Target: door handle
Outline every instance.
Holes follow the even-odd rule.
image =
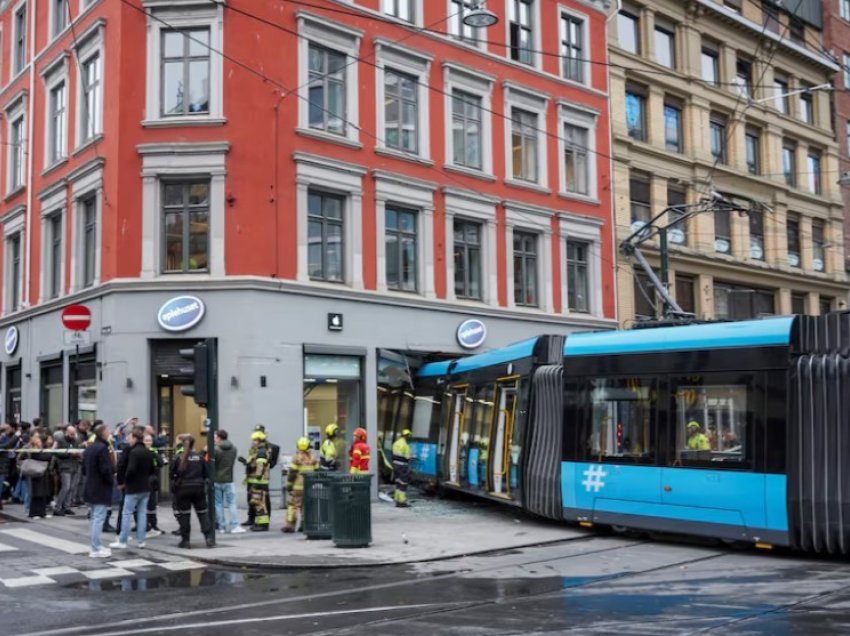
[[[671,492],[672,490],[672,489],[669,485],[665,485],[663,488],[664,492]]]

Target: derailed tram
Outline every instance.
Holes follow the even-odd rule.
[[[791,316],[758,320],[540,337],[455,361],[426,364],[418,370],[412,422],[415,479],[509,503],[548,518],[625,530],[669,532],[833,554],[850,553],[850,311],[818,317]]]

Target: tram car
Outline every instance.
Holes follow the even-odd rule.
[[[789,316],[758,320],[540,337],[456,361],[425,364],[417,374],[414,438],[418,461],[413,465],[418,479],[508,502],[540,516],[591,526],[604,525],[621,532],[632,530],[691,534],[766,547],[785,546],[806,551],[840,554],[850,553],[850,311],[818,317]]]

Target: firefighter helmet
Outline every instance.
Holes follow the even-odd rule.
[[[251,436],[252,441],[263,441],[267,438],[266,437],[265,433],[261,431],[255,431]]]
[[[333,437],[338,433],[339,429],[338,425],[335,423],[331,423],[326,426],[325,430],[325,434],[329,437]]]
[[[412,435],[412,431],[410,429],[406,428],[402,430],[400,434],[403,437],[408,437]]]
[[[360,439],[365,441],[367,437],[367,433],[366,430],[361,427],[359,427],[354,430],[353,435],[355,439]]]
[[[299,451],[306,451],[310,446],[310,440],[306,437],[301,436],[297,442],[297,447]]]

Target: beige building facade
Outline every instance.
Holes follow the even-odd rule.
[[[619,14],[610,21],[610,45],[615,219],[618,243],[669,206],[698,202],[717,191],[737,202],[745,197],[763,204],[748,214],[706,210],[669,228],[670,292],[682,308],[702,319],[741,319],[772,314],[805,313],[813,315],[847,307],[848,284],[844,269],[843,210],[838,182],[838,149],[831,123],[831,92],[817,87],[832,82],[838,67],[816,49],[822,38],[817,21],[784,14],[757,0],[655,0],[643,3],[623,1]],[[660,314],[661,304],[633,257],[618,254],[618,308],[621,325]],[[641,247],[656,273],[660,262],[657,241],[649,241]],[[677,221],[669,211],[658,223],[665,224]]]

